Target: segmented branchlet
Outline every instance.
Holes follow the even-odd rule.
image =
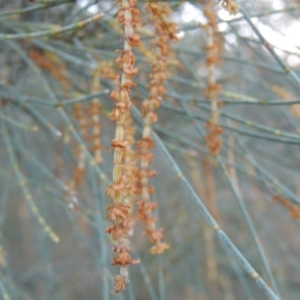
[[[126,195],[123,199],[124,203],[128,203],[132,208],[132,198],[134,194],[136,173],[136,154],[132,147],[135,142],[134,136],[135,132],[135,128],[132,124],[132,118],[128,112],[125,117],[124,126],[124,141],[128,143],[126,150],[126,155],[124,159],[124,164],[126,168],[127,186],[127,191]],[[95,99],[94,97],[89,108],[92,119],[92,135],[89,137],[93,144],[90,150],[94,157],[96,163],[102,162],[102,153],[101,155],[102,146],[100,136],[100,132],[101,126],[100,121],[101,105],[96,97]],[[99,91],[101,87],[100,82],[100,78],[111,79],[116,87],[120,86],[119,80],[119,76],[115,70],[110,66],[108,62],[101,62],[98,67],[95,71],[93,78],[92,87],[92,92],[96,92]],[[134,220],[132,217],[131,222],[133,227]],[[129,213],[132,215],[132,212]]]
[[[169,245],[160,241],[164,236],[162,228],[157,229],[155,224],[156,220],[152,213],[157,208],[157,203],[151,201],[150,196],[154,191],[154,187],[148,183],[150,178],[156,176],[156,171],[150,168],[153,158],[151,150],[154,146],[154,142],[151,137],[152,124],[157,121],[158,117],[155,111],[160,106],[165,90],[163,83],[167,76],[167,60],[169,52],[168,40],[178,41],[176,26],[174,23],[168,21],[171,11],[170,7],[164,3],[147,3],[146,7],[150,14],[150,18],[154,26],[155,32],[155,37],[153,43],[153,48],[155,51],[152,63],[152,71],[150,75],[149,94],[148,98],[142,103],[142,117],[145,119],[142,137],[137,143],[138,154],[140,158],[140,167],[137,174],[138,178],[136,188],[136,194],[139,196],[136,202],[138,210],[138,218],[144,226],[144,233],[154,245],[150,250],[152,254],[156,254],[161,253],[168,249]]]
[[[270,85],[270,90],[278,96],[283,100],[286,101],[290,100],[295,99],[295,95],[292,94],[290,90],[286,89],[281,86],[276,85],[272,85],[271,87]],[[289,110],[293,116],[294,115],[299,121],[300,119],[300,105],[298,104],[294,104],[296,105],[291,105],[289,106]]]
[[[207,133],[205,138],[207,147],[211,154],[218,155],[221,147],[222,143],[220,136],[222,132],[222,128],[219,124],[218,117],[219,113],[218,108],[219,103],[217,98],[221,90],[221,86],[216,83],[215,74],[215,66],[219,61],[219,57],[220,47],[218,39],[219,38],[214,4],[212,1],[206,2],[203,12],[207,19],[207,23],[203,27],[206,33],[207,37],[206,49],[207,51],[207,56],[205,64],[208,69],[208,84],[205,90],[205,96],[207,100],[211,102],[211,116],[210,120],[206,124],[206,129]]]
[[[118,6],[118,21],[122,26],[124,34],[122,39],[124,42],[124,50],[119,51],[121,55],[117,58],[116,62],[120,64],[120,68],[122,72],[121,79],[121,83],[118,89],[111,92],[111,99],[116,102],[115,107],[109,117],[116,121],[116,126],[115,137],[112,141],[111,146],[113,150],[113,160],[114,164],[113,173],[112,184],[106,188],[106,195],[112,199],[113,203],[107,207],[107,218],[113,221],[115,225],[109,226],[106,230],[116,243],[113,249],[115,253],[112,265],[120,266],[120,274],[115,277],[114,284],[114,291],[117,293],[124,289],[129,281],[128,266],[139,262],[137,260],[133,260],[129,254],[130,249],[128,243],[127,236],[132,227],[131,219],[129,215],[130,209],[130,204],[123,202],[128,192],[128,183],[127,168],[124,163],[128,152],[129,143],[125,139],[125,129],[126,115],[129,114],[129,108],[131,103],[130,94],[130,89],[137,85],[130,79],[137,74],[137,68],[134,67],[135,59],[132,51],[132,47],[137,47],[140,41],[140,37],[136,32],[136,28],[140,26],[139,13],[138,9],[134,7],[137,1],[133,0],[117,0]]]

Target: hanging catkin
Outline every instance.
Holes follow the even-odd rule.
[[[128,185],[129,180],[126,165],[124,164],[130,144],[129,140],[125,140],[125,129],[126,117],[129,113],[129,108],[131,103],[130,94],[130,89],[137,85],[130,79],[137,74],[137,68],[134,67],[135,59],[131,48],[139,46],[140,37],[136,32],[136,27],[140,25],[138,9],[134,7],[137,2],[134,0],[118,0],[118,21],[122,26],[124,35],[122,40],[124,41],[124,50],[119,51],[121,55],[117,58],[116,62],[120,64],[120,68],[122,72],[119,89],[112,91],[111,95],[111,99],[116,102],[115,107],[109,117],[116,121],[115,137],[112,141],[111,146],[113,150],[113,160],[114,164],[113,173],[112,184],[107,187],[106,193],[112,200],[113,204],[107,207],[107,218],[115,223],[106,229],[116,243],[113,249],[115,253],[112,265],[120,266],[120,274],[115,277],[114,284],[114,291],[117,293],[124,289],[129,280],[128,270],[128,266],[132,264],[138,263],[138,260],[133,260],[129,254],[130,249],[127,238],[128,232],[131,230],[132,224],[129,214],[131,208],[129,203],[125,203],[125,198],[128,193]]]
[[[150,178],[156,176],[156,171],[150,168],[153,157],[151,149],[155,146],[151,136],[152,124],[157,121],[158,117],[155,111],[159,107],[166,89],[163,84],[167,76],[167,60],[169,52],[168,44],[169,40],[177,41],[176,28],[176,24],[168,21],[171,11],[170,7],[164,3],[147,3],[146,7],[150,14],[150,19],[154,25],[155,35],[153,43],[154,56],[152,62],[152,71],[150,75],[149,94],[147,99],[143,101],[142,110],[142,116],[144,119],[144,125],[142,139],[137,142],[138,153],[140,158],[140,167],[138,171],[138,178],[136,188],[136,194],[139,196],[136,202],[138,210],[138,218],[144,226],[144,230],[143,234],[148,237],[150,241],[154,244],[150,250],[152,254],[158,254],[169,248],[169,245],[161,241],[164,236],[162,228],[156,228],[156,219],[153,215],[153,211],[157,208],[157,203],[151,201],[150,196],[154,191],[154,187],[148,183]]]

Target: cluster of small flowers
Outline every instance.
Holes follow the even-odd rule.
[[[151,149],[155,146],[151,136],[151,131],[152,123],[156,122],[158,117],[155,111],[160,105],[165,89],[163,83],[167,76],[167,60],[169,52],[168,40],[178,41],[176,24],[168,21],[171,10],[167,4],[163,3],[147,3],[146,7],[150,13],[150,17],[155,27],[155,36],[153,46],[155,53],[152,64],[152,72],[150,76],[149,93],[148,99],[144,100],[142,106],[142,116],[145,120],[142,139],[137,142],[137,150],[140,161],[140,168],[137,173],[136,192],[139,196],[136,202],[137,206],[137,217],[144,226],[144,235],[148,237],[150,241],[154,244],[150,250],[152,254],[158,254],[169,248],[168,244],[161,242],[162,238],[164,237],[162,228],[157,229],[155,225],[156,219],[152,214],[158,205],[150,200],[150,196],[154,191],[153,186],[149,184],[149,179],[156,176],[156,172],[148,167],[152,164],[153,156]]]
[[[219,56],[220,48],[216,16],[214,8],[214,4],[212,1],[208,1],[203,10],[204,14],[207,19],[207,23],[203,27],[206,32],[207,36],[207,42],[206,47],[208,55],[206,59],[205,64],[208,69],[208,85],[204,92],[206,99],[211,102],[211,119],[206,124],[206,131],[207,133],[205,138],[207,147],[211,154],[216,155],[219,153],[222,143],[220,136],[222,133],[222,129],[218,122],[218,108],[220,104],[217,98],[221,90],[221,86],[216,83],[214,66],[219,62]]]
[[[231,0],[220,0],[219,3],[231,14],[236,14],[238,11],[238,5]]]
[[[300,209],[299,205],[297,205],[290,202],[292,201],[287,200],[287,199],[280,195],[275,195],[274,197],[273,195],[273,200],[275,203],[279,203],[285,207],[289,212],[291,217],[295,219],[300,219]]]
[[[131,104],[130,93],[130,89],[137,85],[131,80],[137,73],[137,68],[134,67],[135,59],[132,51],[132,47],[137,47],[140,41],[140,37],[135,31],[138,26],[140,26],[139,11],[135,6],[136,0],[117,0],[118,4],[118,22],[122,25],[124,34],[123,38],[124,44],[124,50],[119,50],[120,55],[115,61],[120,64],[120,68],[122,72],[121,82],[117,90],[112,91],[111,95],[111,99],[116,102],[113,110],[109,117],[116,121],[116,126],[115,137],[112,141],[111,146],[114,152],[113,158],[114,162],[113,177],[112,184],[106,188],[106,195],[112,199],[113,204],[108,206],[106,218],[114,222],[114,225],[107,227],[106,232],[110,234],[116,245],[113,249],[115,253],[112,265],[120,266],[120,274],[115,277],[114,286],[115,294],[123,290],[129,281],[128,274],[128,266],[134,264],[138,263],[138,260],[133,260],[130,255],[130,250],[127,239],[128,233],[132,228],[133,222],[130,213],[131,206],[124,201],[129,192],[129,187],[128,169],[125,162],[126,158],[129,154],[130,141],[125,138],[125,127],[126,119],[129,114],[129,108]]]

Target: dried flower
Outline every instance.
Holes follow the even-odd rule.
[[[123,290],[129,281],[128,276],[128,270],[127,266],[139,262],[136,260],[132,260],[129,251],[126,240],[129,231],[132,229],[133,221],[129,214],[131,206],[125,197],[132,193],[133,169],[132,164],[132,159],[133,155],[131,146],[134,141],[133,136],[134,132],[130,126],[129,108],[131,103],[130,94],[130,89],[137,85],[130,79],[137,74],[138,70],[134,66],[134,55],[131,48],[138,46],[140,41],[140,37],[135,31],[136,27],[140,25],[138,9],[134,7],[137,1],[131,0],[117,0],[118,6],[118,21],[122,26],[124,35],[122,39],[124,43],[124,50],[117,50],[120,54],[116,61],[120,65],[120,69],[122,73],[121,82],[116,90],[112,91],[111,95],[111,99],[116,102],[115,107],[109,117],[116,121],[116,126],[115,137],[111,143],[114,155],[113,183],[106,188],[106,193],[112,200],[114,204],[107,206],[107,218],[112,220],[115,224],[107,228],[106,232],[110,234],[117,244],[114,248],[115,256],[112,265],[120,265],[120,274],[115,277],[114,286],[114,291],[118,293]]]
[[[150,18],[154,24],[155,32],[155,37],[153,43],[155,49],[152,64],[152,72],[150,75],[150,83],[147,88],[149,89],[149,95],[142,105],[142,116],[145,120],[142,139],[137,142],[138,155],[140,160],[140,168],[137,173],[138,179],[135,188],[135,193],[142,196],[136,202],[138,210],[137,216],[144,226],[144,233],[154,245],[151,249],[151,254],[156,254],[161,253],[169,247],[167,244],[160,242],[163,237],[162,228],[158,229],[155,227],[156,218],[152,216],[152,213],[158,205],[150,200],[150,195],[154,193],[154,188],[149,183],[149,178],[154,177],[157,173],[149,168],[154,156],[150,151],[154,146],[154,142],[151,137],[152,124],[159,119],[155,111],[160,105],[165,89],[163,82],[167,77],[167,58],[169,54],[169,49],[168,44],[169,40],[178,41],[176,24],[168,21],[171,10],[167,4],[163,3],[146,3],[146,7],[150,13]]]
[[[219,3],[231,14],[236,14],[238,11],[238,5],[231,0],[220,0]]]
[[[116,294],[120,292],[121,290],[125,290],[126,286],[126,283],[123,276],[119,275],[117,275],[114,279],[114,291]]]
[[[170,246],[168,244],[164,243],[159,243],[155,244],[154,246],[152,246],[150,250],[151,254],[160,254],[164,252],[165,250],[169,249]]]

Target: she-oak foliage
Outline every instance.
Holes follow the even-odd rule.
[[[266,32],[281,30],[283,35],[293,26],[299,26],[299,1],[280,1],[280,8],[267,1],[156,1],[114,0],[108,1],[37,0],[33,1],[0,1],[0,102],[1,147],[0,216],[0,294],[3,299],[140,299],[294,299],[299,295],[298,226],[300,200],[299,179],[299,119],[300,61],[299,47],[290,48],[272,45]]]

